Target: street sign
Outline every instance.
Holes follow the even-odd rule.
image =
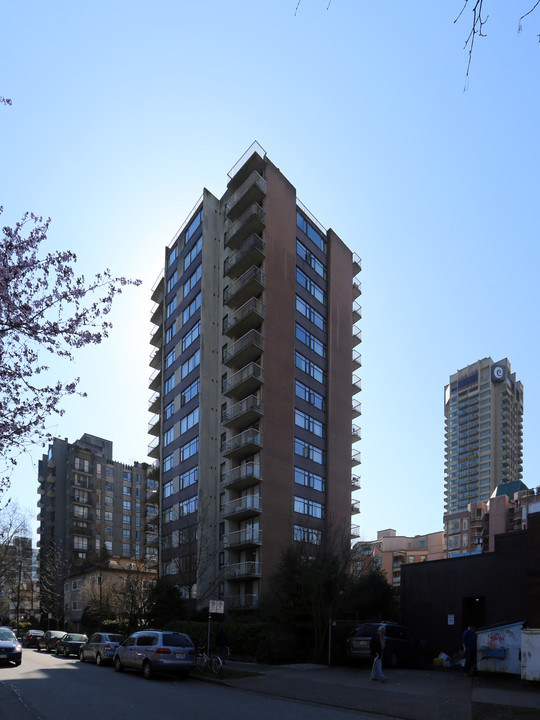
[[[209,603],[209,613],[220,614],[224,614],[224,601],[210,600]]]

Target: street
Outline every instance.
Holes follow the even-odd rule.
[[[98,667],[93,664],[81,663],[75,658],[65,658],[25,648],[21,667],[0,666],[0,704],[2,717],[15,717],[19,720],[89,720],[97,717],[130,719],[159,717],[163,720],[178,720],[178,716],[196,720],[208,720],[217,716],[245,718],[257,717],[257,720],[273,720],[277,717],[316,720],[343,720],[352,716],[360,720],[374,720],[378,715],[344,710],[298,701],[291,701],[190,678],[182,680],[166,677],[157,677],[149,681],[133,672],[116,673],[112,667]]]

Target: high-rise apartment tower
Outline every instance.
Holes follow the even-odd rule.
[[[351,513],[358,509],[351,501],[351,491],[358,488],[358,478],[351,478],[351,468],[360,462],[350,443],[359,439],[359,429],[351,423],[361,408],[352,398],[361,389],[353,371],[360,367],[360,333],[353,326],[360,318],[360,284],[354,280],[361,263],[332,230],[326,231],[296,198],[296,189],[255,143],[230,172],[226,194],[219,200],[206,190],[165,252],[165,271],[154,286],[153,344],[150,411],[155,413],[148,431],[156,436],[148,451],[161,466],[160,531],[160,571],[203,607],[210,598],[225,601],[228,609],[256,608],[285,547],[296,541],[320,543],[326,533],[351,529]]]
[[[510,363],[506,358],[494,363],[491,358],[484,358],[451,375],[449,383],[445,388],[445,515],[465,510],[470,502],[487,501],[500,483],[520,481],[522,476],[523,385],[511,371]]]

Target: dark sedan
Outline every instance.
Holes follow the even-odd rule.
[[[83,634],[71,633],[67,633],[57,640],[55,648],[55,654],[59,655],[63,654],[65,658],[73,655],[79,656],[81,646],[88,641],[88,637]]]
[[[0,627],[0,662],[5,663],[14,662],[16,666],[20,665],[22,660],[22,646],[12,630],[6,627]]]
[[[65,631],[49,630],[45,632],[45,634],[38,638],[36,647],[39,652],[42,648],[48,652],[50,652],[55,649],[57,641],[65,635]]]
[[[30,629],[23,635],[22,640],[23,647],[37,647],[37,640],[44,635],[44,631],[40,630]]]

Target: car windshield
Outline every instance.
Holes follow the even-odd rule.
[[[67,641],[74,642],[86,642],[87,640],[87,636],[82,634],[71,634],[67,636],[66,636],[65,640]]]
[[[5,641],[16,640],[16,638],[13,632],[9,630],[0,630],[0,641]]]
[[[163,633],[163,645],[171,647],[185,647],[193,645],[188,637],[188,636],[178,633]]]

